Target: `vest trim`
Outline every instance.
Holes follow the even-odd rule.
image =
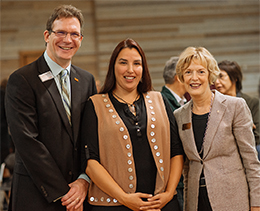
[[[136,177],[134,161],[132,150],[132,146],[129,133],[124,123],[117,112],[109,98],[108,94],[99,94],[91,97],[95,110],[98,119],[99,143],[100,162],[122,189],[127,193],[134,193],[136,190]],[[164,192],[168,181],[170,170],[170,125],[162,96],[159,92],[150,92],[143,95],[147,112],[147,136],[153,156],[157,168],[157,172],[155,190],[154,194]],[[89,190],[88,199],[89,203],[93,205],[104,206],[114,206],[121,205],[117,200],[112,198],[101,190],[91,181]]]

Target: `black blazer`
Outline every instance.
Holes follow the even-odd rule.
[[[66,210],[61,204],[60,200],[54,203],[53,201],[67,193],[70,190],[68,184],[76,180],[80,173],[80,154],[79,131],[82,111],[87,100],[90,96],[96,93],[96,88],[94,78],[90,73],[75,66],[71,65],[70,82],[71,80],[71,114],[72,128],[70,125],[57,87],[54,79],[49,80],[42,82],[38,76],[50,70],[42,54],[39,59],[32,63],[15,71],[10,77],[8,82],[6,96],[6,112],[12,138],[14,142],[16,150],[16,161],[13,180],[11,201],[12,201],[10,210],[26,211],[31,210],[43,211],[50,210]]]

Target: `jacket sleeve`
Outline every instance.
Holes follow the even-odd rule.
[[[65,194],[69,189],[68,185],[57,165],[55,161],[44,144],[39,141],[39,125],[35,92],[24,76],[16,72],[10,76],[7,87],[6,96],[6,107],[7,119],[13,141],[15,145],[17,157],[19,157],[18,162],[16,165],[17,170],[27,172],[37,187],[46,199],[51,202]]]
[[[253,130],[255,137],[256,144],[260,144],[259,135],[260,131],[259,126],[259,99],[255,98],[253,98],[252,108],[251,110],[253,121],[256,127],[257,128]]]
[[[256,152],[254,135],[252,129],[253,124],[251,114],[249,109],[244,99],[239,99],[236,104],[235,113],[233,121],[233,133],[235,137],[239,150],[242,161],[244,166],[249,187],[250,195],[250,200],[251,206],[260,206],[260,163],[257,157],[257,152]]]
[[[187,201],[188,185],[188,178],[189,166],[189,162],[190,162],[188,158],[186,157],[184,164],[183,171],[183,180],[184,188],[183,192],[184,196],[184,202],[183,207],[184,205],[184,210],[186,210],[187,205]]]

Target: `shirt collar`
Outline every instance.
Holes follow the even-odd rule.
[[[48,56],[47,51],[44,52],[44,57],[52,73],[56,78],[59,74],[64,68],[63,68],[55,62]],[[70,74],[71,63],[64,69],[67,69],[69,74]]]
[[[167,86],[166,84],[165,86],[172,94],[180,105],[184,105],[182,104],[186,103],[187,99],[183,96],[182,98],[178,95],[172,90],[168,87]]]

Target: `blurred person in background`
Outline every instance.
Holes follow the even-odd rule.
[[[5,94],[7,82],[7,79],[3,79],[1,82],[0,87],[0,92],[1,90],[0,97],[0,104],[1,108],[0,112],[1,124],[0,132],[1,136],[0,143],[1,150],[0,152],[1,154],[0,159],[0,164],[4,162],[4,160],[8,155],[10,153],[10,149],[11,145],[8,131],[8,127],[6,118],[5,109]]]
[[[182,84],[176,74],[176,70],[175,70],[178,59],[178,57],[171,57],[166,63],[164,69],[163,76],[165,83],[165,84],[162,88],[161,94],[168,100],[172,110],[173,111],[178,108],[184,105],[187,101],[184,95],[186,92],[183,82]],[[177,187],[177,196],[179,204],[180,204],[181,210],[183,210],[183,177],[182,175],[179,183]]]
[[[186,92],[184,85],[180,81],[177,76],[176,73],[175,69],[177,61],[178,61],[178,57],[171,57],[166,63],[164,69],[163,76],[165,83],[165,84],[162,88],[161,94],[170,102],[171,107],[173,111],[178,108],[185,104],[187,101],[184,95]]]
[[[1,180],[1,193],[7,192],[5,193],[7,194],[0,194],[0,200],[1,206],[0,204],[1,209],[7,209],[8,205],[8,197],[3,197],[8,195],[10,189],[11,173],[9,170],[14,162],[12,159],[9,159],[13,153],[14,152],[14,148],[9,133],[8,128],[5,111],[5,96],[7,81],[9,80],[5,79],[4,78],[1,82],[0,87],[0,92],[1,90],[0,97],[0,107],[1,105],[0,116],[1,120],[0,127],[0,165],[3,164],[4,168],[2,174],[3,174]],[[8,181],[8,186],[7,184]]]
[[[260,161],[260,144],[257,145],[258,157]],[[260,100],[260,80],[259,78],[258,89],[258,96]],[[259,110],[260,108],[260,102],[259,104]],[[260,112],[259,114],[259,120],[260,118]],[[260,130],[260,129],[259,128],[259,130]],[[260,134],[260,131],[259,132]]]

